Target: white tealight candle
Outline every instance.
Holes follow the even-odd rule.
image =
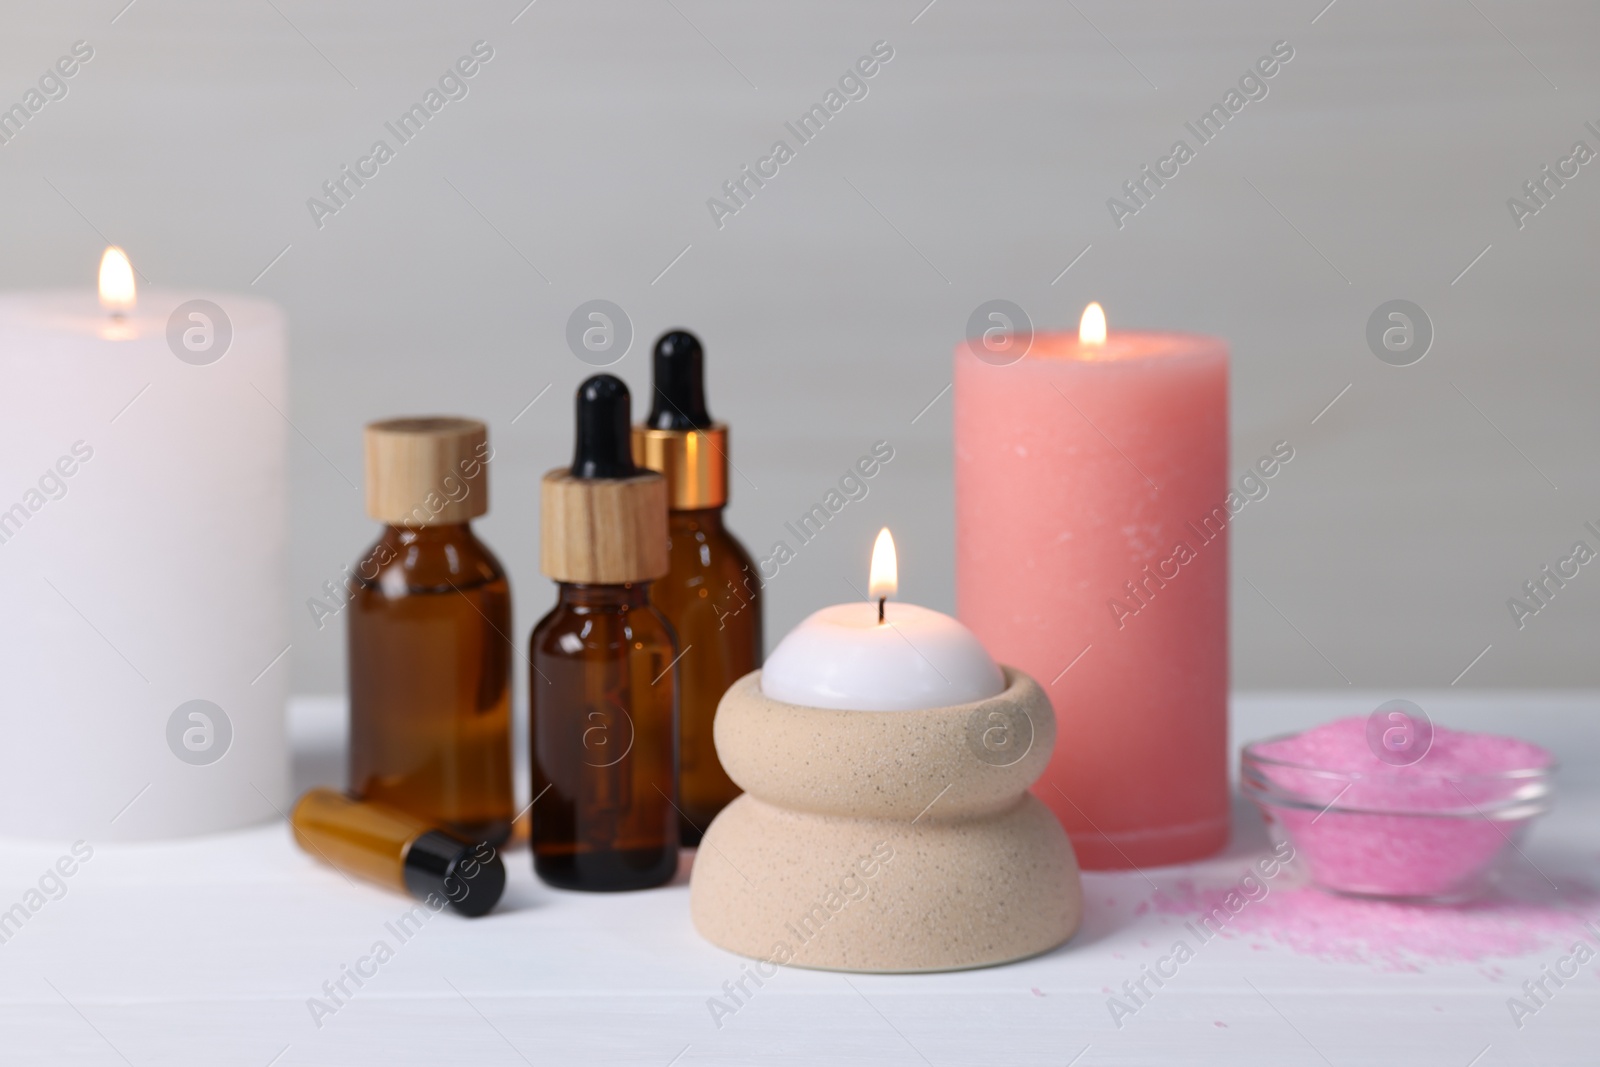
[[[818,610],[785,636],[769,657],[761,673],[761,689],[767,696],[792,704],[824,708],[869,711],[906,711],[963,704],[996,696],[1006,688],[1002,672],[972,632],[951,616],[915,605],[885,602],[897,591],[897,568],[893,540],[884,528],[874,546],[869,593],[877,603],[840,604]]]

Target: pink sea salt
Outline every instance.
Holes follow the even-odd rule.
[[[1545,770],[1554,763],[1551,753],[1539,746],[1513,737],[1433,727],[1431,745],[1424,756],[1414,763],[1395,765],[1380,759],[1370,746],[1366,717],[1354,716],[1336,720],[1296,735],[1249,746],[1254,754],[1282,765],[1274,770],[1274,779],[1306,799],[1330,803],[1343,792],[1341,807],[1415,811],[1448,811],[1469,807],[1471,803],[1498,800],[1517,784],[1518,773]]]
[[[1582,937],[1600,942],[1600,893],[1585,881],[1563,874],[1559,875],[1561,888],[1555,891],[1534,872],[1522,871],[1480,901],[1449,908],[1334,895],[1307,888],[1281,888],[1242,909],[1222,930],[1222,938],[1249,942],[1266,937],[1297,952],[1330,962],[1362,964],[1388,971],[1421,971],[1431,964],[1478,962],[1523,956],[1547,948],[1565,946]],[[1209,914],[1234,886],[1203,888],[1188,880],[1178,880],[1153,898],[1156,913],[1180,918]],[[1489,966],[1483,974],[1496,982],[1505,977],[1503,968]]]
[[[1547,750],[1515,738],[1435,728],[1427,754],[1415,763],[1397,766],[1379,758],[1369,746],[1367,719],[1351,716],[1290,737],[1247,746],[1243,759],[1242,784],[1263,812],[1276,839],[1289,839],[1308,867],[1312,881],[1320,887],[1353,894],[1445,902],[1464,899],[1481,891],[1497,858],[1520,839],[1532,819],[1545,810],[1553,759]]]

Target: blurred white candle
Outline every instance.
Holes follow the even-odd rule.
[[[782,639],[763,667],[760,686],[766,695],[788,703],[823,708],[870,711],[904,711],[969,703],[999,694],[1006,685],[998,667],[974,635],[954,618],[917,605],[886,602],[897,590],[897,559],[888,529],[881,531],[874,549],[869,586],[872,602],[834,605],[815,612]]]
[[[272,818],[287,805],[289,784],[283,719],[289,646],[286,587],[286,371],[283,317],[274,305],[259,299],[212,294],[206,307],[191,293],[135,292],[133,272],[117,249],[103,265],[104,301],[92,289],[0,294],[0,642],[0,835],[104,840],[164,837],[215,831]]]

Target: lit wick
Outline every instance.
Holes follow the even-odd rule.
[[[134,307],[136,302],[136,286],[130,260],[120,247],[110,246],[105,250],[100,264],[98,285],[100,302],[114,321],[121,322]]]
[[[894,542],[887,527],[881,529],[874,544],[869,575],[869,597],[878,599],[878,624],[885,623],[885,600],[897,592],[897,558]]]

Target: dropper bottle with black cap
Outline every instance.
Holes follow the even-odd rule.
[[[532,783],[531,840],[535,871],[544,881],[563,888],[606,891],[644,888],[669,882],[677,868],[679,841],[677,808],[677,645],[671,626],[651,602],[650,585],[668,572],[666,483],[661,474],[636,467],[630,449],[630,395],[621,380],[602,373],[583,382],[576,399],[576,445],[572,465],[546,473],[541,486],[541,571],[559,584],[559,602],[537,625],[530,638]]]
[[[713,724],[719,701],[733,683],[761,666],[763,645],[761,579],[753,559],[723,523],[728,496],[729,427],[712,419],[705,400],[703,347],[694,333],[673,329],[656,341],[653,364],[654,382],[652,406],[645,424],[634,428],[633,446],[636,463],[665,474],[668,490],[671,571],[653,586],[653,599],[675,629],[681,648],[693,650],[680,663],[680,829],[685,845],[696,845],[712,819],[741,792],[719,763],[713,739]]]

